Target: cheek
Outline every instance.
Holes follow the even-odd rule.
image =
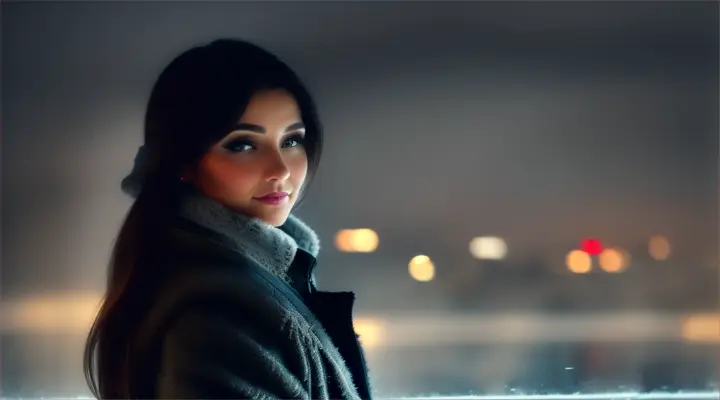
[[[290,170],[291,179],[296,189],[300,189],[305,179],[307,174],[308,164],[307,158],[304,153],[296,157],[292,157],[286,160],[288,167]]]
[[[231,199],[238,199],[250,195],[257,182],[257,174],[251,166],[245,165],[234,160],[213,157],[205,159],[200,165],[199,178],[198,186],[200,186],[201,190],[212,197],[228,200]]]

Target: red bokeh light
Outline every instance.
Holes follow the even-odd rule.
[[[596,256],[600,254],[603,250],[603,245],[599,240],[595,239],[584,239],[581,244],[581,250],[592,256]]]

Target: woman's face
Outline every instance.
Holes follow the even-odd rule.
[[[190,179],[202,193],[236,211],[262,220],[274,226],[279,226],[284,223],[297,199],[307,174],[308,161],[304,144],[305,130],[297,103],[291,95],[283,90],[269,90],[256,93],[251,99],[244,113],[233,130],[210,149],[202,158],[197,169]]]

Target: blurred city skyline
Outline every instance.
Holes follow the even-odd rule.
[[[102,282],[109,249],[129,202],[119,191],[119,179],[128,171],[142,136],[142,119],[149,88],[161,68],[182,49],[220,36],[243,37],[270,48],[297,68],[316,95],[326,129],[326,149],[319,174],[299,215],[316,229],[324,242],[319,276],[334,287],[348,277],[369,280],[392,264],[403,269],[412,255],[428,253],[447,264],[465,265],[472,260],[466,246],[475,235],[496,235],[507,239],[510,258],[554,257],[561,265],[566,251],[586,236],[625,246],[642,246],[653,233],[669,236],[678,252],[716,263],[717,225],[717,26],[712,3],[372,3],[176,3],[19,3],[3,5],[3,273],[3,291],[7,296],[34,282],[70,288]],[[332,250],[333,234],[343,228],[373,228],[381,234],[381,245],[371,261],[358,261]],[[40,242],[46,251],[29,251]]]

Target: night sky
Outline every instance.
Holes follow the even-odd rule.
[[[508,240],[510,262],[547,256],[562,265],[564,253],[583,237],[593,236],[628,247],[642,245],[653,232],[667,235],[679,251],[706,260],[716,256],[718,155],[718,6],[711,2],[508,3],[474,2],[447,3],[315,2],[225,3],[13,2],[2,5],[2,291],[4,298],[47,290],[102,290],[110,246],[130,202],[119,190],[119,180],[128,172],[141,139],[144,108],[153,81],[169,60],[190,46],[225,36],[249,39],[277,53],[299,72],[316,96],[326,131],[326,148],[318,176],[299,215],[315,228],[323,241],[318,278],[327,288],[350,288],[366,295],[362,304],[371,308],[392,308],[401,295],[389,296],[391,288],[408,283],[407,262],[415,253],[432,255],[438,268],[464,268],[474,263],[466,248],[473,235],[493,234]],[[342,254],[333,249],[333,235],[339,228],[374,228],[380,236],[380,249],[371,255]]]

